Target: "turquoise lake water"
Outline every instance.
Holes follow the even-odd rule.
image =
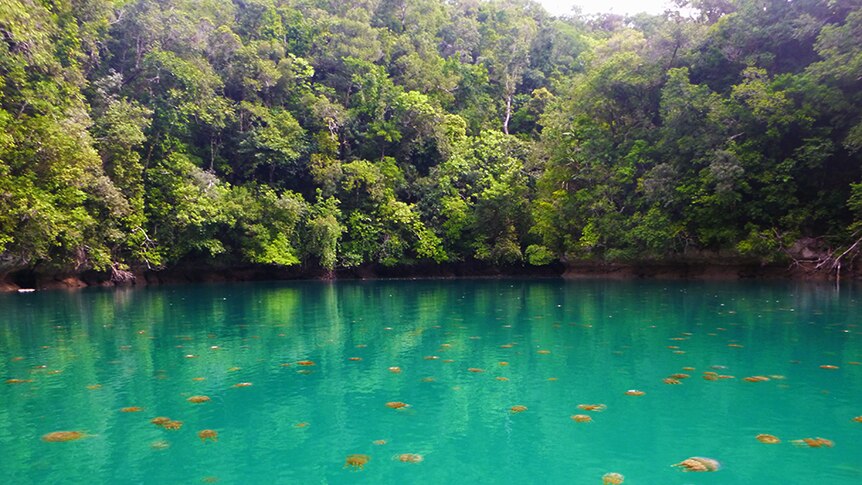
[[[18,484],[331,483],[490,483],[601,484],[604,473],[621,472],[627,484],[809,484],[862,483],[862,423],[852,420],[862,414],[862,293],[858,287],[793,283],[743,283],[505,280],[302,282],[188,286],[0,295],[0,392],[0,482]],[[670,466],[692,456],[712,457],[723,465],[716,473],[686,473]],[[87,436],[73,442],[46,442],[41,437],[55,431],[80,431]],[[833,441],[834,447],[795,446],[792,441],[817,436]],[[180,429],[170,431],[149,422],[159,415],[183,422]],[[344,466],[350,454],[369,455],[363,469]],[[765,432],[779,437],[780,444],[762,444],[754,437]],[[691,375],[675,385],[662,382],[676,372]],[[200,440],[198,431],[216,430],[217,442]],[[421,463],[400,462],[403,453],[422,455]],[[604,411],[583,411],[578,404],[604,404]],[[187,402],[194,394],[210,397],[208,403]],[[735,377],[705,380],[704,371]],[[574,414],[590,415],[592,422],[574,422]],[[395,400],[409,405],[398,410],[386,406]],[[745,382],[749,376],[767,376],[769,381]],[[645,395],[625,395],[632,388]],[[135,405],[141,412],[121,412]]]

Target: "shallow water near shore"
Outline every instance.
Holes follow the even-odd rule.
[[[862,423],[852,419],[862,414],[862,297],[859,286],[753,282],[587,281],[501,279],[349,282],[292,282],[0,294],[0,475],[9,483],[550,483],[600,484],[604,473],[618,472],[631,484],[862,483]],[[720,460],[723,468],[713,473],[686,473],[670,466],[694,455]],[[81,431],[85,437],[67,442],[46,442],[41,437],[53,431]],[[796,446],[793,439],[828,438],[835,447]],[[172,431],[149,422],[160,415],[183,423]],[[344,465],[350,454],[369,455],[362,468]],[[780,444],[765,444],[754,438],[763,432],[779,437]],[[199,439],[199,430],[216,430],[217,441]],[[406,453],[422,455],[418,463],[398,459]],[[579,409],[578,404],[604,404],[596,411]],[[674,374],[687,374],[672,385],[663,381]],[[209,396],[207,402],[189,403],[190,396]],[[591,417],[589,423],[572,420],[577,413]],[[754,375],[769,378],[755,383],[743,379]],[[394,401],[408,405],[397,409],[386,405]]]

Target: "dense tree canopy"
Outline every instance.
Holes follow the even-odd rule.
[[[665,261],[703,256],[776,262],[796,257],[800,241],[835,258],[862,237],[862,5],[858,0],[678,0],[682,10],[653,15],[552,18],[531,0],[126,0],[0,0],[0,275],[35,267],[58,271],[159,269],[187,261],[321,267],[483,261],[493,264],[546,264],[554,260]]]

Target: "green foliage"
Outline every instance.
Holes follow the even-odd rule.
[[[547,264],[556,259],[663,260],[704,254],[778,261],[798,238],[825,238],[838,247],[849,247],[862,223],[862,91],[862,11],[856,2],[752,0],[687,2],[692,14],[552,18],[531,1],[473,2],[430,0],[333,1],[219,0],[58,1],[0,0],[0,274],[36,266],[60,271],[167,266],[193,260],[289,266],[311,261],[330,272],[341,266],[479,260],[495,264]]]

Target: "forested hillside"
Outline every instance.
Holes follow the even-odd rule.
[[[325,271],[371,264],[387,266],[478,261],[496,265],[540,265],[555,261],[673,261],[702,258],[790,263],[799,258],[819,258],[826,268],[855,257],[862,217],[862,0],[693,0],[662,16],[554,18],[529,0],[0,0],[0,278],[22,271],[69,273],[98,269],[120,281],[136,270],[169,268],[185,262],[309,267]]]

